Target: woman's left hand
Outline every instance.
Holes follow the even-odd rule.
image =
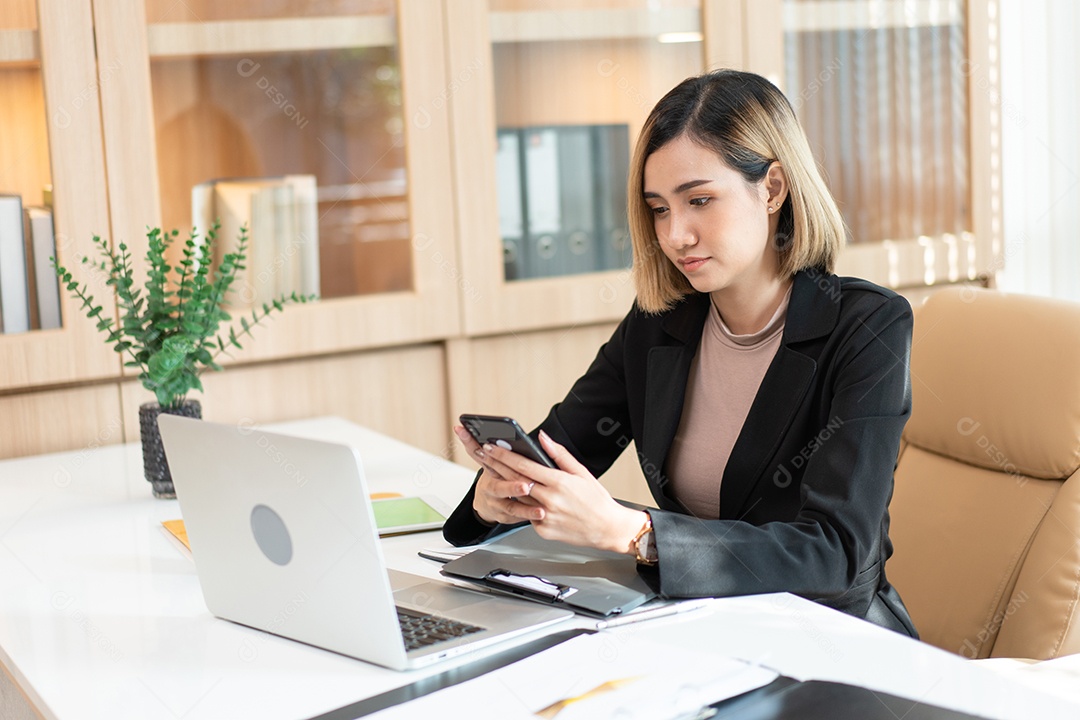
[[[630,543],[646,521],[646,513],[621,506],[603,486],[572,454],[541,430],[540,439],[542,447],[559,468],[549,468],[510,451],[493,445],[486,445],[483,449],[489,466],[505,479],[534,483],[528,495],[543,508],[543,518],[531,521],[540,536],[548,539],[623,553],[630,553]]]

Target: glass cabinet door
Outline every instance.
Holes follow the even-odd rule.
[[[784,0],[784,88],[800,119],[848,227],[848,246],[840,258],[841,270],[898,288],[969,280],[989,274],[997,210],[977,213],[973,205],[990,194],[989,180],[998,169],[974,167],[993,154],[971,151],[983,147],[975,133],[984,129],[979,120],[990,115],[986,92],[972,92],[973,69],[987,66],[977,59],[987,47],[971,29],[970,14],[986,5],[977,0],[936,2],[873,0],[855,3],[838,3],[815,0]]]
[[[475,293],[475,302],[464,296],[466,329],[468,334],[614,319],[625,313],[634,294],[629,275],[631,256],[626,214],[626,183],[631,150],[644,121],[655,102],[680,81],[706,67],[701,3],[696,0],[565,0],[558,2],[531,0],[474,0],[447,3],[454,137],[469,159],[456,167],[466,276]]]
[[[393,3],[364,0],[319,4],[186,2],[147,0],[151,81],[163,224],[187,230],[219,220],[222,250],[234,241],[241,224],[247,224],[251,247],[247,278],[241,278],[241,300],[260,302],[280,292],[316,293],[325,299],[375,293],[413,290],[405,148],[396,22]]]
[[[72,269],[109,316],[114,312],[103,278],[79,266],[81,257],[92,253],[91,234],[108,230],[105,181],[89,1],[9,0],[0,9],[0,260],[0,389],[24,387],[119,375],[119,362],[95,328],[58,280],[51,263],[53,256]]]
[[[111,206],[123,233],[136,237],[149,224],[205,234],[216,222],[220,225],[213,263],[235,246],[243,227],[249,239],[248,263],[231,302],[233,311],[257,306],[282,293],[318,294],[319,303],[287,310],[242,353],[243,358],[276,357],[446,336],[457,330],[456,277],[453,271],[452,195],[448,190],[449,147],[446,122],[436,116],[423,120],[423,104],[443,88],[441,3],[433,0],[397,4],[389,0],[236,2],[141,0],[96,9],[106,49],[142,68],[149,92],[140,97],[142,118],[132,115],[120,93],[103,86],[107,121],[124,130],[105,140],[110,161],[140,181],[130,184],[131,202]],[[132,51],[125,32],[133,11],[142,27],[142,46]],[[133,150],[132,135],[144,146],[142,159]]]

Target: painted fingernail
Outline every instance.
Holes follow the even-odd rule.
[[[493,450],[493,446],[489,443],[485,443],[482,447],[485,452],[490,452]]]
[[[531,491],[533,488],[535,484],[534,482],[530,482],[525,489],[525,490],[524,494],[528,496],[529,495],[531,495]]]
[[[482,450],[478,449],[475,451],[475,455],[479,458],[484,458],[486,457],[485,453]]]

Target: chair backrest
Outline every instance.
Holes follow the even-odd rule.
[[[905,430],[890,510],[895,551],[886,572],[906,604],[924,641],[967,657],[1018,657],[1046,659],[1080,651],[1080,304],[971,288],[953,288],[933,294],[915,316],[911,363],[913,411]]]

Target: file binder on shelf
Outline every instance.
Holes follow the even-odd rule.
[[[629,168],[629,130],[627,125],[569,125],[498,129],[496,163],[500,235],[503,241],[505,277],[506,281],[570,275],[629,268],[631,260],[626,204],[626,180]]]
[[[500,233],[503,244],[504,266],[504,276],[507,281],[518,279],[522,274],[522,262],[521,255],[524,237],[523,194],[521,173],[522,161],[519,132],[515,130],[500,130],[497,134],[496,170],[498,179],[497,202]]]
[[[466,580],[489,589],[513,595],[537,602],[560,605],[579,613],[595,617],[605,618],[628,612],[654,598],[656,594],[637,573],[635,560],[628,555],[579,547],[540,538],[530,525],[506,534],[463,556],[446,563],[440,572],[449,577]]]

